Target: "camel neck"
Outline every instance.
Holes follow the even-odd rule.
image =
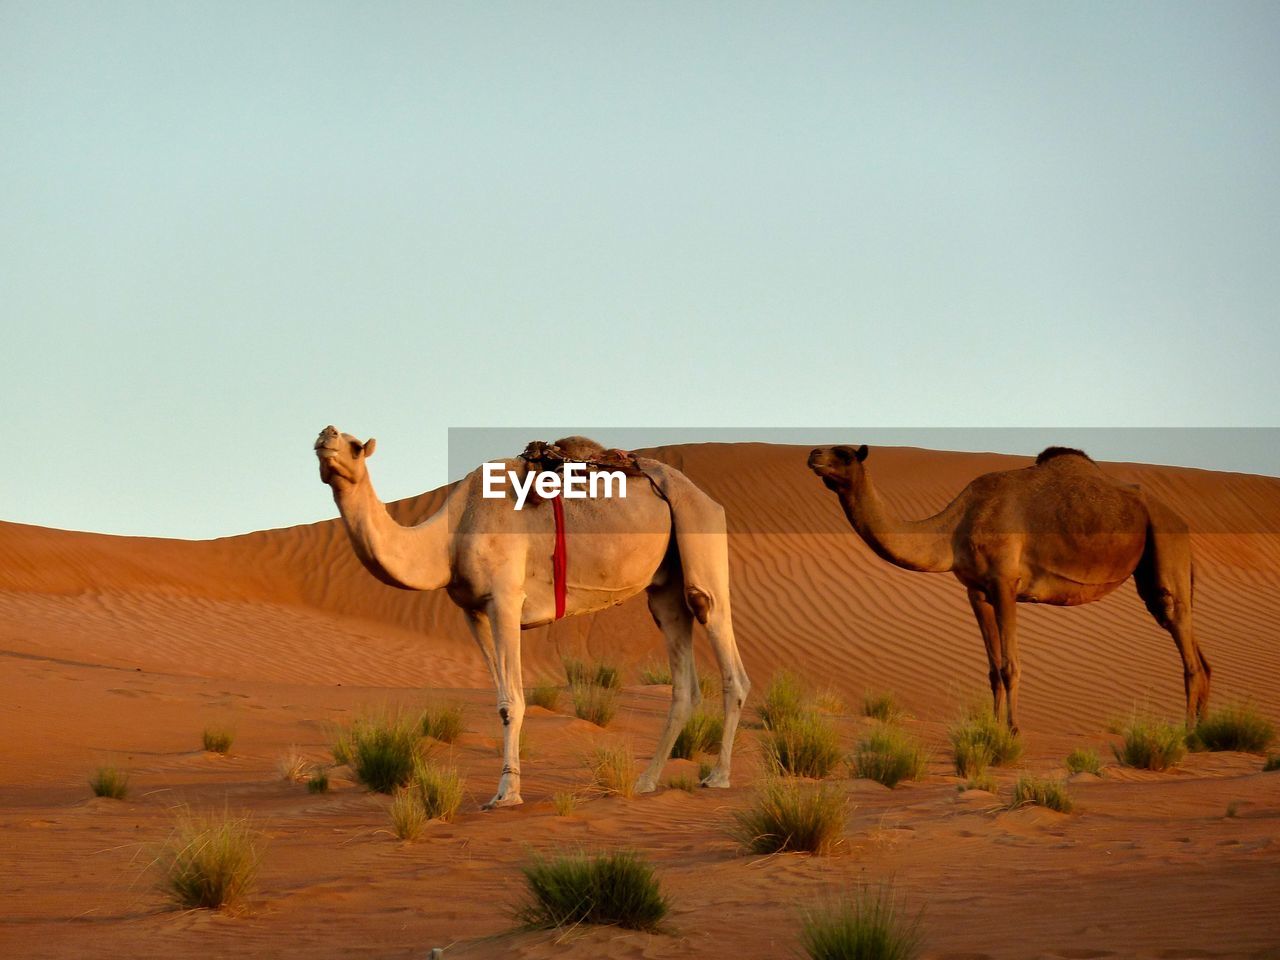
[[[439,589],[447,585],[451,577],[449,555],[448,504],[420,524],[408,528],[394,520],[376,494],[368,478],[333,495],[358,558],[373,575],[383,582],[402,589],[421,590]]]
[[[884,560],[906,569],[921,572],[946,572],[952,569],[954,554],[952,539],[954,524],[949,516],[951,504],[937,515],[918,521],[906,521],[892,515],[885,506],[868,472],[864,469],[854,487],[839,492],[840,502],[853,528],[874,552]]]

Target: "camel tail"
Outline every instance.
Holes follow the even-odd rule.
[[[685,584],[685,598],[690,610],[700,623],[706,625],[714,609],[729,606],[727,527],[724,509],[683,474],[658,461],[644,460],[642,464],[644,472],[660,495],[668,502],[671,512],[673,530]]]

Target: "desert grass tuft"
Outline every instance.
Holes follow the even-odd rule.
[[[888,723],[897,723],[905,713],[891,692],[866,692],[863,697],[862,712],[864,716]]]
[[[957,775],[966,776],[980,774],[988,764],[998,766],[1007,765],[1017,760],[1022,751],[1022,744],[1016,735],[988,709],[978,706],[971,706],[962,712],[961,716],[948,728],[948,735],[952,748]]]
[[[465,729],[464,711],[461,704],[452,703],[445,705],[431,705],[424,710],[421,721],[422,734],[441,742],[450,744],[455,742]]]
[[[576,716],[602,727],[607,726],[616,714],[618,695],[616,690],[591,683],[578,683],[571,686],[570,690]]]
[[[984,771],[969,778],[964,784],[958,785],[957,789],[960,791],[971,790],[980,790],[995,794],[998,792],[998,785],[994,777],[988,771]]]
[[[99,767],[89,779],[89,784],[95,796],[116,799],[124,799],[127,793],[129,779],[127,773],[113,765],[108,764]]]
[[[801,946],[810,960],[914,960],[921,951],[921,912],[912,916],[905,914],[888,887],[874,889],[860,888],[854,894],[807,909],[801,915]]]
[[[228,753],[234,741],[235,733],[234,728],[222,725],[210,725],[203,730],[202,741],[204,750],[221,754]]]
[[[371,715],[357,718],[346,732],[340,735],[333,750],[336,762],[349,764],[357,781],[377,792],[389,794],[408,783],[419,754],[421,719],[408,714],[390,715]]]
[[[595,789],[606,796],[614,795],[629,799],[634,798],[635,778],[634,770],[635,762],[630,743],[626,744],[597,748],[589,759]]]
[[[699,783],[706,781],[709,776],[713,773],[715,765],[708,761],[703,761],[699,763],[698,774],[698,779]]]
[[[846,802],[842,793],[829,784],[808,784],[794,780],[768,778],[760,788],[749,807],[733,814],[735,821],[729,832],[747,852],[762,854],[790,851],[827,852],[840,840],[846,820]]]
[[[592,679],[586,664],[581,659],[565,657],[561,660],[566,678],[566,683],[570,686],[577,684],[590,684]]]
[[[710,753],[719,749],[723,733],[723,718],[717,714],[712,714],[700,709],[693,713],[676,738],[670,757],[678,759],[693,759],[697,753]]]
[[[413,841],[419,837],[428,819],[414,792],[407,788],[401,788],[396,792],[387,810],[395,834],[400,840]]]
[[[313,764],[300,754],[297,747],[293,746],[290,751],[278,759],[276,765],[282,779],[291,782],[299,782],[307,778],[308,772]]]
[[[640,680],[643,685],[671,685],[673,680],[669,663],[651,660],[640,667]]]
[[[1098,775],[1101,769],[1101,759],[1095,750],[1081,747],[1072,750],[1066,758],[1065,763],[1069,772],[1074,774],[1083,772]]]
[[[1252,703],[1236,702],[1211,711],[1199,721],[1189,741],[1195,750],[1221,751],[1264,752],[1276,738],[1275,726],[1258,711]]]
[[[1123,740],[1121,745],[1112,747],[1116,759],[1126,766],[1157,771],[1166,770],[1181,761],[1186,752],[1186,730],[1182,725],[1161,720],[1153,716],[1135,711],[1128,723],[1120,726],[1119,732]]]
[[[575,809],[577,801],[577,797],[572,791],[561,791],[554,794],[552,798],[553,805],[557,814],[562,817],[567,817],[572,815]]]
[[[540,683],[526,693],[526,700],[528,704],[541,707],[548,710],[556,711],[559,705],[561,690],[555,683]]]
[[[429,761],[419,758],[416,762],[406,790],[415,797],[428,819],[437,819],[448,822],[453,820],[460,809],[464,795],[463,782],[456,769],[443,767]]]
[[[850,768],[854,776],[874,780],[890,788],[905,780],[916,780],[923,776],[927,766],[928,755],[918,740],[900,728],[882,724],[859,741],[850,759]]]
[[[616,666],[602,662],[594,664],[592,672],[592,682],[597,686],[612,690],[619,690],[622,685],[621,671]]]
[[[828,688],[821,691],[814,696],[813,701],[815,707],[825,713],[838,716],[845,713],[846,707],[844,699],[833,689]]]
[[[260,861],[260,839],[246,817],[234,817],[227,813],[196,814],[184,809],[179,813],[173,833],[162,846],[156,862],[161,872],[161,886],[172,901],[184,908],[217,908],[232,905],[246,894],[256,876]]]
[[[1028,805],[1038,805],[1063,813],[1069,813],[1074,805],[1064,782],[1027,776],[1020,776],[1015,783],[1009,808],[1012,809]]]
[[[311,793],[327,793],[330,787],[328,771],[321,767],[317,767],[313,771],[310,777],[307,781],[307,790]]]
[[[761,725],[767,729],[771,729],[808,711],[808,695],[804,684],[794,672],[784,670],[774,674],[765,691],[762,702],[757,708],[757,714]]]
[[[1280,754],[1276,754],[1268,757],[1262,768],[1263,772],[1271,772],[1280,770]]]
[[[577,658],[564,658],[562,662],[568,685],[572,687],[580,685],[592,685],[609,689],[619,689],[621,685],[621,674],[617,666],[604,662],[597,662],[589,665]]]
[[[821,779],[829,775],[839,762],[841,757],[838,732],[830,718],[815,711],[807,711],[777,722],[765,730],[760,742],[767,769],[773,773]]]
[[[550,858],[535,856],[522,870],[526,881],[528,897],[516,910],[516,919],[527,926],[537,928],[560,927],[582,923],[610,925],[639,930],[656,930],[670,908],[652,868],[637,853],[625,850],[593,855],[578,853]]]
[[[688,774],[684,773],[673,776],[668,780],[667,784],[668,788],[680,790],[690,793],[694,793],[698,785],[698,781]]]

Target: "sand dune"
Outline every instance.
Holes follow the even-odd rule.
[[[757,444],[703,444],[651,451],[681,469],[725,506],[730,523],[733,602],[739,647],[758,690],[778,667],[794,667],[854,704],[866,689],[895,690],[937,751],[929,780],[889,793],[849,784],[857,807],[840,857],[749,862],[719,831],[727,810],[746,802],[755,763],[747,730],[732,791],[591,802],[573,819],[556,818],[546,798],[585,781],[582,755],[596,738],[634,735],[638,755],[650,747],[666,704],[664,688],[628,687],[622,718],[606,732],[546,711],[532,713],[523,809],[468,815],[408,848],[384,836],[383,800],[348,784],[330,797],[311,797],[274,777],[272,763],[292,743],[321,758],[331,724],[372,703],[421,703],[425,690],[466,702],[471,740],[455,754],[478,797],[497,780],[492,692],[461,616],[443,593],[405,593],[379,584],[356,562],[338,520],[205,542],[113,537],[0,523],[0,714],[11,737],[0,752],[0,867],[12,880],[0,894],[0,952],[10,956],[79,956],[102,943],[123,956],[320,955],[361,949],[371,956],[417,956],[456,940],[459,956],[773,956],[790,950],[795,904],[833,882],[893,876],[914,902],[929,903],[929,956],[1262,956],[1280,937],[1257,913],[1280,892],[1280,782],[1245,755],[1197,755],[1171,774],[1139,775],[1117,768],[1078,791],[1084,813],[1067,818],[1018,811],[997,815],[957,800],[942,745],[944,721],[985,685],[986,659],[962,589],[949,575],[910,574],[879,561],[850,530],[834,499],[805,467],[805,449]],[[1197,629],[1214,671],[1214,699],[1249,698],[1280,720],[1280,479],[1115,463],[1110,473],[1153,489],[1191,522],[1197,555]],[[1107,746],[1106,724],[1140,702],[1173,717],[1183,709],[1180,660],[1129,584],[1103,601],[1075,609],[1020,607],[1027,765],[1049,771],[1076,742]],[[543,934],[511,934],[502,907],[516,894],[522,842],[540,848],[573,842],[640,845],[656,859],[678,901],[672,936],[587,931],[559,945]],[[162,838],[172,802],[218,803],[249,808],[272,835],[272,852],[250,914],[234,918],[167,913],[144,879],[145,841]],[[611,659],[627,670],[661,655],[662,640],[640,598],[609,611],[525,633],[526,679],[556,677],[563,654]],[[869,462],[890,507],[907,517],[934,513],[978,473],[1026,464],[1021,457],[883,448]],[[143,789],[125,804],[88,799],[83,780],[98,757],[123,756]],[[213,758],[198,749],[203,724],[229,717],[240,732],[232,758]],[[391,505],[401,523],[422,519],[444,500],[440,490]],[[849,715],[840,722],[850,741],[864,722]],[[1249,815],[1221,817],[1232,799]],[[319,484],[299,496],[329,496]]]

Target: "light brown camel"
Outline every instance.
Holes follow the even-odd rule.
[[[1016,631],[1016,602],[1076,605],[1100,599],[1133,575],[1139,593],[1152,616],[1172,637],[1183,659],[1187,722],[1192,725],[1208,704],[1211,671],[1195,640],[1192,624],[1193,569],[1189,530],[1180,516],[1148,493],[1108,478],[1093,460],[1079,450],[1050,446],[1030,467],[986,474],[975,479],[939,514],[914,522],[890,517],[864,465],[869,449],[864,445],[813,449],[808,465],[837,496],[853,528],[878,556],[900,567],[920,572],[951,572],[965,586],[986,647],[994,709],[998,719],[1007,694],[1009,726],[1017,732],[1019,661]]]
[[[485,498],[480,468],[457,482],[440,511],[411,528],[394,521],[375,493],[365,465],[376,446],[328,426],[314,443],[322,480],[330,486],[357,556],[374,577],[391,586],[412,590],[444,589],[464,613],[494,680],[504,737],[503,768],[497,791],[485,808],[520,804],[519,736],[525,712],[520,653],[521,631],[550,623],[555,617],[553,504],[535,497],[516,511],[512,497]],[[567,548],[565,615],[585,614],[615,605],[644,590],[652,615],[665,636],[673,681],[672,702],[651,763],[637,780],[637,792],[652,792],[677,736],[700,697],[691,643],[693,618],[704,624],[720,669],[724,709],[724,733],[718,764],[702,785],[728,788],[733,738],[749,685],[734,639],[729,594],[727,538],[723,509],[678,471],[653,459],[633,458],[644,476],[629,476],[625,498],[563,499]],[[566,438],[565,445],[575,451],[601,451],[599,445],[581,438]],[[501,464],[520,475],[534,466],[520,457]]]

